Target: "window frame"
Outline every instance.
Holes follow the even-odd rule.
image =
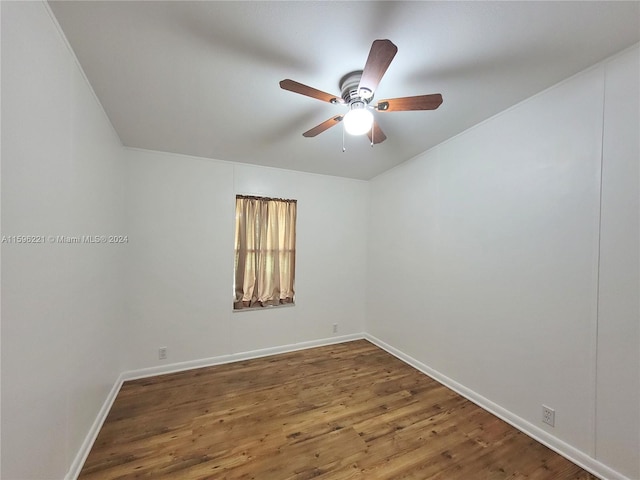
[[[296,302],[295,280],[296,258],[297,200],[256,195],[235,194],[234,261],[232,300],[232,311],[237,312],[267,310],[274,308],[295,306]],[[273,265],[274,260],[278,265],[265,273],[264,268],[268,262]],[[239,199],[257,202],[240,206]],[[242,263],[247,265],[244,269],[238,264]],[[282,291],[283,285],[285,289],[284,296]],[[241,272],[240,284],[238,279]]]

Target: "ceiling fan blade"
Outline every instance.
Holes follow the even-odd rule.
[[[286,78],[279,83],[281,88],[292,92],[300,94],[323,101],[331,103],[343,103],[342,98],[336,96],[316,89],[300,83]]]
[[[303,137],[314,137],[340,122],[343,118],[343,116],[335,116],[323,122],[309,130],[303,133]]]
[[[397,52],[397,47],[389,40],[375,40],[373,43],[363,71],[359,85],[359,90],[364,89],[368,90],[372,95]]]
[[[386,136],[377,123],[374,119],[373,128],[368,133],[369,140],[374,144],[378,144],[386,140]]]
[[[430,94],[428,95],[424,95],[383,100],[379,101],[376,108],[379,112],[400,111],[423,110],[433,110],[438,108],[443,103],[442,94]]]

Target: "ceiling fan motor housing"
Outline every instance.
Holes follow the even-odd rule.
[[[364,95],[359,90],[359,86],[363,71],[359,70],[347,74],[341,79],[340,83],[341,95],[346,104],[356,101],[363,102],[368,105],[374,96],[368,91],[369,95]]]

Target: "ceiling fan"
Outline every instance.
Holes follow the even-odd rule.
[[[307,131],[302,134],[306,137],[314,137],[340,122],[344,121],[345,130],[352,135],[360,135],[367,134],[372,144],[378,144],[385,140],[386,136],[375,120],[371,110],[382,112],[426,110],[433,110],[438,108],[443,100],[441,94],[432,94],[381,100],[376,105],[371,105],[375,91],[383,76],[397,52],[397,47],[388,39],[373,41],[364,69],[349,73],[340,80],[341,97],[333,95],[289,79],[282,80],[279,85],[283,89],[333,104],[347,105],[349,109],[345,114],[332,117]]]

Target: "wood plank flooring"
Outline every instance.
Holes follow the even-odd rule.
[[[84,480],[143,478],[163,479],[360,480],[382,479],[447,480],[496,480],[507,479],[580,480],[597,479],[572,463],[367,341],[363,340],[127,382],[122,387],[79,477]]]

